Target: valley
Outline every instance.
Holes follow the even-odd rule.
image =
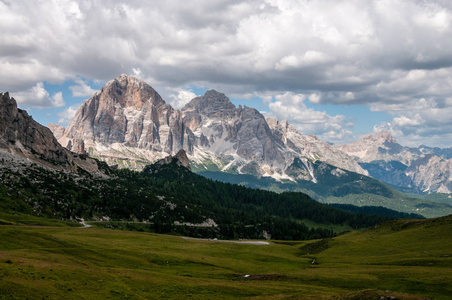
[[[176,236],[92,228],[35,226],[1,225],[0,262],[0,293],[4,299],[86,299],[156,299],[160,298],[175,299],[185,298],[206,299],[216,298],[227,299],[242,298],[251,299],[285,298],[308,299],[379,299],[383,297],[408,299],[448,299],[452,292],[450,284],[452,277],[452,245],[451,216],[427,220],[400,220],[387,222],[373,229],[352,232],[323,241],[285,241],[271,240],[269,245],[257,245],[226,243],[186,239]]]

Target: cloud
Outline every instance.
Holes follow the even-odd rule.
[[[442,101],[438,101],[434,99],[426,99],[422,98],[420,99],[411,101],[405,105],[394,105],[385,108],[391,110],[394,115],[393,121],[379,124],[374,127],[374,132],[385,131],[391,132],[402,144],[414,146],[418,146],[422,144],[427,145],[434,145],[446,147],[450,147],[450,139],[452,128],[452,124],[450,116],[452,115],[452,104],[449,97]]]
[[[50,97],[49,93],[45,90],[43,82],[39,82],[33,87],[29,90],[15,93],[12,95],[17,101],[21,106],[29,106],[37,108],[60,107],[66,105],[63,99],[62,92],[58,92],[51,96]]]
[[[436,1],[390,1],[340,2],[330,0],[312,1],[256,1],[196,1],[182,4],[175,0],[169,0],[157,5],[145,5],[139,1],[122,1],[116,0],[80,2],[64,0],[32,3],[17,1],[0,4],[0,9],[6,17],[0,24],[4,36],[0,40],[3,61],[28,67],[31,74],[39,71],[38,65],[55,68],[56,74],[40,75],[40,80],[67,79],[74,75],[89,79],[110,79],[132,68],[139,69],[144,77],[158,78],[173,87],[198,81],[224,83],[228,82],[237,88],[250,86],[255,91],[274,90],[299,92],[305,89],[342,92],[363,92],[386,80],[394,70],[432,68],[436,63],[452,65],[452,56],[450,52],[451,14],[450,5]],[[9,19],[20,25],[13,27]]]
[[[64,127],[72,120],[80,106],[82,105],[80,104],[76,104],[69,107],[63,111],[58,113],[58,118],[59,116],[58,123],[59,124]]]
[[[341,115],[332,116],[323,111],[317,111],[306,106],[305,101],[311,98],[317,99],[318,95],[310,95],[296,94],[289,92],[281,94],[277,94],[273,96],[273,100],[269,105],[272,114],[281,120],[286,120],[297,128],[301,133],[308,134],[317,134],[320,138],[331,141],[338,141],[350,138],[352,134],[348,127],[354,127],[354,120]]]
[[[190,91],[186,90],[178,89],[180,90],[177,90],[175,95],[174,93],[169,96],[171,100],[169,102],[174,108],[179,109],[180,109],[186,104],[198,95]]]
[[[446,100],[452,93],[452,2],[436,0],[414,1],[399,0],[347,1],[324,0],[312,1],[293,1],[281,0],[219,1],[197,0],[183,2],[176,0],[161,1],[153,5],[137,0],[101,0],[84,1],[63,0],[59,1],[0,1],[0,91],[8,91],[12,94],[33,89],[40,83],[45,82],[57,84],[75,78],[83,78],[89,81],[107,81],[131,70],[134,75],[156,85],[160,92],[163,88],[173,91],[195,85],[227,91],[231,94],[257,93],[274,95],[288,93],[319,96],[309,98],[312,104],[342,104],[370,106],[374,111],[388,111],[398,118],[393,124],[408,129],[408,122],[402,117],[411,118],[411,114],[399,114],[419,99],[431,99],[436,102],[438,112],[446,108]],[[78,83],[73,86],[73,94],[87,96],[94,91],[85,83]],[[42,107],[60,104],[56,99],[35,100],[29,95],[28,103]],[[295,105],[281,98],[278,105],[273,104],[273,110],[282,111]],[[421,113],[417,126],[430,126],[429,116]],[[171,99],[177,106],[182,104],[185,98],[177,93]],[[322,112],[311,112],[321,120]],[[318,124],[314,129],[321,134]],[[325,125],[326,134],[330,125]]]
[[[76,79],[75,82],[79,85],[71,86],[69,88],[72,92],[72,96],[75,97],[90,97],[97,91],[88,86],[87,83],[80,79]]]

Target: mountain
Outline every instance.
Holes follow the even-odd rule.
[[[249,238],[304,239],[330,237],[336,233],[327,227],[332,224],[344,230],[371,226],[389,218],[375,215],[371,216],[360,215],[329,207],[311,199],[305,194],[296,192],[279,194],[269,191],[259,190],[213,181],[191,172],[189,160],[184,150],[162,159],[138,172],[127,169],[110,169],[98,161],[82,154],[75,154],[60,145],[49,129],[35,122],[25,111],[18,109],[15,101],[6,93],[1,95],[0,110],[0,142],[1,147],[0,182],[0,224],[10,224],[22,216],[26,222],[36,222],[36,218],[27,215],[64,220],[89,220],[131,222],[131,226],[156,232],[177,232],[181,234],[200,237]],[[303,220],[310,220],[311,229],[304,224]],[[56,223],[52,221],[45,221],[46,225]],[[116,226],[113,222],[106,226]],[[103,175],[107,170],[108,176]]]
[[[38,123],[25,111],[17,108],[17,104],[14,98],[10,98],[9,93],[0,93],[0,156],[2,160],[1,168],[7,168],[12,167],[17,169],[20,166],[26,167],[33,163],[49,168],[57,170],[80,171],[99,173],[102,167],[97,161],[86,156],[73,153],[60,145],[49,128],[43,126]]]
[[[452,159],[443,158],[432,153],[433,152],[440,153],[439,148],[433,151],[434,148],[423,147],[413,148],[401,146],[389,133],[382,132],[367,135],[357,142],[349,144],[336,146],[337,149],[346,153],[357,160],[363,168],[369,172],[370,176],[394,186],[401,190],[408,192],[423,193],[452,193],[452,181],[450,180],[452,172]]]
[[[304,135],[298,132],[297,129],[286,121],[279,121],[275,118],[266,118],[267,122],[272,130],[273,134],[279,137],[287,148],[298,154],[315,162],[316,161],[324,162],[330,165],[335,166],[348,171],[358,173],[358,174],[369,175],[360,165],[353,160],[350,160],[350,156],[344,152],[339,150],[327,143],[319,140],[315,135]]]
[[[245,107],[236,108],[225,95],[211,89],[202,96],[194,98],[181,109],[184,122],[201,142],[193,154],[195,163],[203,166],[211,161],[223,171],[231,171],[263,175],[272,175],[278,171],[282,174],[286,166],[286,159],[277,140],[273,137],[272,133],[262,114],[253,108]]]
[[[418,149],[419,151],[424,154],[433,154],[438,156],[444,159],[452,159],[452,148],[444,148],[434,147],[430,147],[423,145],[422,145],[418,147]]]
[[[154,89],[144,82],[124,74],[109,82],[98,92],[83,103],[66,129],[62,131],[60,127],[50,126],[55,130],[61,144],[72,151],[79,153],[88,153],[92,156],[97,157],[111,164],[124,164],[129,167],[142,168],[145,164],[164,157],[181,149],[191,152],[195,141],[194,134],[183,125],[181,112],[174,109],[166,103]]]
[[[142,170],[146,165],[178,153],[181,149],[186,152],[192,170],[216,180],[238,181],[227,177],[225,173],[241,177],[247,175],[254,176],[253,182],[262,181],[252,186],[276,191],[293,190],[305,192],[320,201],[330,202],[329,197],[342,197],[333,201],[359,205],[367,205],[356,198],[358,194],[365,194],[372,199],[372,206],[379,202],[389,208],[400,208],[409,213],[423,213],[427,216],[443,215],[438,207],[432,207],[432,212],[420,211],[414,204],[409,207],[399,205],[400,199],[405,198],[368,176],[380,179],[403,190],[411,191],[426,190],[448,192],[447,184],[430,178],[421,171],[430,165],[423,164],[421,150],[401,146],[387,133],[367,136],[357,143],[335,147],[311,135],[303,135],[286,121],[264,117],[256,108],[235,106],[225,94],[212,90],[191,100],[180,110],[174,110],[148,83],[124,74],[109,82],[89,99],[85,100],[68,126],[64,128],[58,125],[48,124],[61,144],[72,151],[106,161],[110,165],[137,170]],[[412,171],[407,170],[411,165]]]
[[[196,148],[192,159],[196,170],[201,171],[211,170],[239,174],[249,174],[261,177],[271,177],[279,180],[283,179],[294,180],[299,179],[316,182],[315,170],[317,161],[326,162],[334,166],[363,174],[367,174],[362,168],[347,155],[333,149],[329,144],[321,142],[313,137],[305,137],[285,121],[279,122],[275,119],[267,119],[255,109],[245,106],[236,108],[225,94],[212,90],[207,91],[205,95],[194,98],[181,110],[185,123],[202,142]],[[209,169],[208,164],[216,166]]]
[[[383,161],[387,162],[392,161],[398,161],[408,166],[413,160],[420,158],[421,152],[415,148],[403,147],[387,132],[380,132],[378,133],[372,133],[366,135],[358,141],[353,143],[342,145],[336,145],[335,148],[351,156],[361,163],[366,163],[376,161]]]
[[[155,90],[144,82],[124,74],[108,83],[92,97],[84,102],[66,129],[56,125],[49,124],[59,142],[69,149],[78,153],[87,153],[91,156],[104,160],[110,164],[140,170],[147,164],[175,153],[182,149],[186,151],[194,171],[212,170],[240,174],[251,174],[259,177],[268,176],[280,180],[290,180],[301,179],[316,182],[315,171],[316,161],[325,162],[339,168],[368,175],[352,158],[313,137],[304,137],[285,121],[279,124],[277,120],[266,120],[262,114],[250,107],[235,106],[226,95],[213,90],[207,91],[205,95],[194,98],[180,110],[175,110],[161,98]]]

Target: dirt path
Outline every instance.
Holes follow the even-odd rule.
[[[187,240],[194,240],[207,241],[223,243],[234,243],[241,244],[260,245],[270,245],[270,243],[269,242],[261,241],[240,241],[226,240],[208,239],[195,238],[185,237],[180,237]]]

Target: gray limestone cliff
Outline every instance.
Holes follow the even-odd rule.
[[[180,111],[175,110],[161,98],[159,94],[150,86],[144,82],[133,77],[124,74],[109,82],[89,99],[85,100],[59,140],[64,146],[79,153],[86,152],[93,155],[97,155],[101,157],[150,161],[154,160],[183,149],[192,153],[195,138],[192,133],[183,123]],[[138,149],[144,150],[128,158],[129,149]]]
[[[56,169],[65,169],[75,171],[81,168],[87,171],[94,172],[100,171],[96,160],[86,157],[82,157],[67,150],[60,145],[50,129],[38,123],[25,111],[18,108],[15,99],[10,97],[8,93],[0,94],[0,150],[6,153],[17,155],[35,163]]]

